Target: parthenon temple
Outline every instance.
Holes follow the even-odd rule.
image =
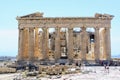
[[[42,61],[46,60],[51,61],[57,61],[62,59],[73,60],[85,61],[90,60],[111,60],[111,42],[110,35],[111,21],[114,16],[112,15],[106,14],[102,14],[96,13],[94,17],[43,17],[43,13],[37,12],[35,13],[30,14],[23,16],[21,16],[16,18],[18,21],[19,36],[18,51],[18,61]]]

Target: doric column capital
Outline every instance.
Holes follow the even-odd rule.
[[[82,26],[84,27],[81,27],[81,30],[84,31],[86,30],[86,27]]]
[[[56,30],[60,30],[60,27],[57,26],[55,29]]]
[[[29,28],[29,32],[32,32],[34,29],[35,28]]]
[[[95,29],[94,27],[95,31],[97,31],[101,28],[95,27]]]
[[[41,29],[44,31],[48,30],[48,28],[44,27]]]
[[[26,27],[20,27],[17,29],[22,30],[26,29],[24,28]]]
[[[105,27],[105,30],[109,30],[111,28],[109,27]]]
[[[74,29],[70,27],[69,29],[68,27],[68,30],[72,30]]]
[[[21,31],[25,29],[21,28],[19,30]]]

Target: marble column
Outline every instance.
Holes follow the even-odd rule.
[[[39,42],[38,41],[39,45],[38,43],[39,47],[39,54],[40,52],[39,60],[43,59],[42,49],[43,51],[42,42],[43,44],[42,40],[43,42],[42,38],[43,39],[42,35],[42,31],[39,31],[39,40],[38,38]]]
[[[86,29],[87,28],[83,27],[80,29],[82,30],[81,35],[81,55],[82,61],[86,61]]]
[[[73,52],[73,28],[68,28],[68,58],[69,60],[73,60],[73,55],[74,57]]]
[[[19,37],[18,41],[19,43],[18,48],[19,46],[18,51],[18,61],[24,60],[23,59],[23,29],[19,28]]]
[[[100,57],[99,58],[100,54],[100,40],[99,36],[100,38],[99,33],[99,28],[96,27],[95,30],[95,60],[98,61]]]
[[[23,41],[23,47],[22,45],[23,49],[23,55],[22,53],[23,57],[23,60],[25,60],[25,55],[26,53],[25,48],[26,50],[25,42],[26,38],[25,40],[25,27],[23,30],[23,37],[22,35]]]
[[[106,51],[105,49],[106,53],[105,51],[106,55],[106,59],[108,60],[111,60],[111,45],[110,32],[110,27],[106,27],[105,30],[105,47]]]
[[[29,28],[29,60],[32,61],[34,60],[34,28]]]
[[[24,51],[23,52],[24,60],[28,60],[28,50],[29,52],[28,47],[29,47],[28,42],[29,38],[28,40],[29,36],[28,34],[29,32],[28,28],[24,28],[23,39],[24,41],[23,42],[24,46],[23,47]]]
[[[43,49],[42,47],[43,51],[42,49],[43,56],[43,59],[47,60],[48,58],[48,50],[49,52],[48,47],[48,37],[47,32],[48,34],[47,29],[48,28],[41,28],[43,29],[43,33],[42,37],[44,38],[42,40],[43,44],[42,42]]]
[[[56,31],[55,44],[55,55],[54,53],[55,57],[55,61],[56,60],[60,59],[61,55],[61,53],[60,49],[61,51],[60,46],[60,27],[59,29],[57,26]]]
[[[38,59],[40,55],[39,50],[39,42],[38,38],[39,38],[38,32],[38,28],[36,26],[35,29],[35,43],[34,47],[35,45],[34,50],[34,56],[35,60],[39,60]]]

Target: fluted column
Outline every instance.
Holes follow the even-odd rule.
[[[19,37],[18,41],[19,43],[18,48],[19,46],[18,51],[18,61],[24,60],[23,59],[23,29],[20,29],[19,27]]]
[[[109,28],[105,28],[105,47],[106,51],[105,49],[106,53],[105,51],[106,55],[106,59],[108,60],[111,60],[111,45],[110,32],[110,28],[108,27]]]
[[[34,28],[29,28],[29,59],[30,61],[34,60]]]
[[[43,40],[42,33],[43,32],[39,31],[39,40],[38,38],[39,42],[39,45],[38,43],[39,47],[39,54],[40,52],[39,60],[44,58],[43,57],[42,50],[43,50],[42,43],[43,43],[42,40],[43,42],[42,38]]]
[[[81,55],[82,61],[85,61],[86,59],[86,28],[84,27],[80,28],[82,29],[81,36]]]
[[[68,59],[73,60],[73,28],[68,28]]]
[[[28,50],[29,52],[28,47],[29,46],[28,43],[29,38],[28,40],[29,36],[28,34],[29,32],[28,28],[24,28],[23,39],[23,46],[24,44],[23,49],[24,49],[23,52],[24,60],[28,60]]]
[[[42,47],[43,51],[42,49],[43,56],[44,58],[42,59],[46,59],[44,60],[48,59],[48,41],[47,28],[42,28],[43,30],[43,36],[42,34],[43,38],[43,42],[42,40],[43,44],[42,42],[43,49]]]
[[[37,61],[40,56],[39,47],[39,37],[38,32],[38,28],[36,26],[35,31],[35,43],[34,56]]]
[[[55,55],[54,53],[55,56],[56,61],[58,58],[59,60],[61,55],[60,50],[60,28],[56,28],[56,32],[55,43]]]
[[[98,61],[100,57],[100,39],[99,36],[100,38],[99,33],[99,28],[95,28],[95,60]]]

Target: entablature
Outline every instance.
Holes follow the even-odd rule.
[[[41,16],[44,14],[40,13],[36,13],[28,15],[25,16],[17,17],[18,23],[20,28],[21,27],[46,27],[46,28],[59,26],[60,27],[84,27],[82,26],[89,27],[110,27],[111,25],[111,20],[113,17],[112,15],[104,14],[105,15],[99,14],[98,13],[94,15],[96,16],[94,17],[45,17]],[[70,26],[71,25],[73,26]]]

